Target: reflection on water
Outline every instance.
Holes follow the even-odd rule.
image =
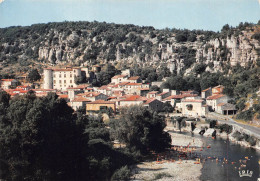
[[[202,171],[202,175],[200,179],[204,181],[226,181],[224,180],[231,181],[256,181],[260,178],[259,167],[260,152],[253,149],[244,147],[220,138],[215,139],[208,138],[201,136],[201,138],[204,144],[204,150],[196,152],[201,156],[204,163]],[[253,171],[252,177],[247,176],[249,175],[243,176],[243,172],[250,174],[251,171]],[[205,148],[208,144],[212,148]],[[244,177],[240,177],[239,170],[242,175],[240,175]],[[200,137],[199,135],[194,137]]]

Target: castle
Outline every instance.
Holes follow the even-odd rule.
[[[64,91],[69,87],[75,87],[77,86],[75,82],[78,77],[79,79],[82,75],[81,74],[81,68],[75,68],[68,67],[64,68],[46,68],[43,73],[44,75],[44,81],[43,88],[46,89],[55,89],[59,90]]]

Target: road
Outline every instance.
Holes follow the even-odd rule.
[[[252,126],[239,123],[233,120],[233,119],[226,116],[222,115],[212,112],[208,114],[210,115],[210,117],[217,119],[219,122],[228,124],[233,125],[237,125],[244,128],[245,129],[251,132],[257,137],[260,139],[260,128]]]

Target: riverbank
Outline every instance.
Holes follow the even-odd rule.
[[[199,181],[201,174],[202,164],[198,164],[195,159],[181,159],[177,156],[179,155],[178,151],[169,151],[165,153],[163,157],[159,157],[159,161],[155,156],[154,160],[143,162],[134,166],[132,170],[132,175],[131,180],[149,180],[172,181]],[[179,148],[190,146],[188,147],[198,148],[202,146],[203,142],[199,138],[195,138],[187,135],[180,134],[175,132],[169,131],[172,138],[172,144],[176,147],[181,147]]]

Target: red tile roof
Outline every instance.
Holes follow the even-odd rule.
[[[76,96],[80,96],[91,97],[95,97],[101,94],[102,93],[94,92],[84,92],[86,93],[81,93]]]
[[[92,102],[86,103],[89,104],[115,104],[115,102],[109,101],[99,100],[97,100]]]
[[[186,99],[181,102],[199,102],[200,103],[204,101],[202,100],[190,99]]]
[[[115,79],[127,77],[127,75],[115,75],[115,76],[111,78],[114,79]]]
[[[183,97],[197,97],[199,95],[197,94],[183,94]]]
[[[180,91],[181,94],[189,94],[193,92],[192,90],[188,91]]]
[[[146,94],[157,94],[159,92],[157,91],[152,91],[148,93]]]
[[[207,98],[207,100],[213,100],[218,99],[225,96],[226,95],[220,94],[216,95],[214,95]]]
[[[62,94],[58,95],[60,97],[58,98],[68,99],[68,95],[66,94]]]
[[[128,80],[137,80],[141,77],[139,76],[135,76],[133,77],[129,77]]]
[[[173,95],[171,96],[170,96],[164,99],[164,101],[174,99],[181,99],[185,97],[182,95]]]
[[[147,88],[138,88],[138,90],[149,91],[151,89]]]
[[[40,91],[44,92],[53,91],[57,91],[54,89],[31,89],[36,92]]]
[[[156,96],[160,96],[168,93],[170,92],[163,92],[159,94]]]
[[[217,104],[217,106],[222,106],[226,104],[227,103],[221,103]]]
[[[123,100],[121,101],[141,101],[148,100],[146,98],[138,95],[134,95],[130,96]]]
[[[92,101],[88,99],[83,97],[77,97],[70,102],[90,102]]]
[[[143,84],[141,83],[129,83],[125,86],[138,86],[136,85],[140,86]]]
[[[16,79],[1,79],[1,81],[11,82],[12,81]]]
[[[51,69],[54,71],[71,71],[74,70],[70,68],[68,69],[63,69],[59,68],[61,69],[55,68],[57,69]]]
[[[205,92],[211,89],[211,87],[206,89],[205,89],[200,92]]]
[[[150,99],[149,99],[143,104],[148,104],[158,99],[152,98]]]

